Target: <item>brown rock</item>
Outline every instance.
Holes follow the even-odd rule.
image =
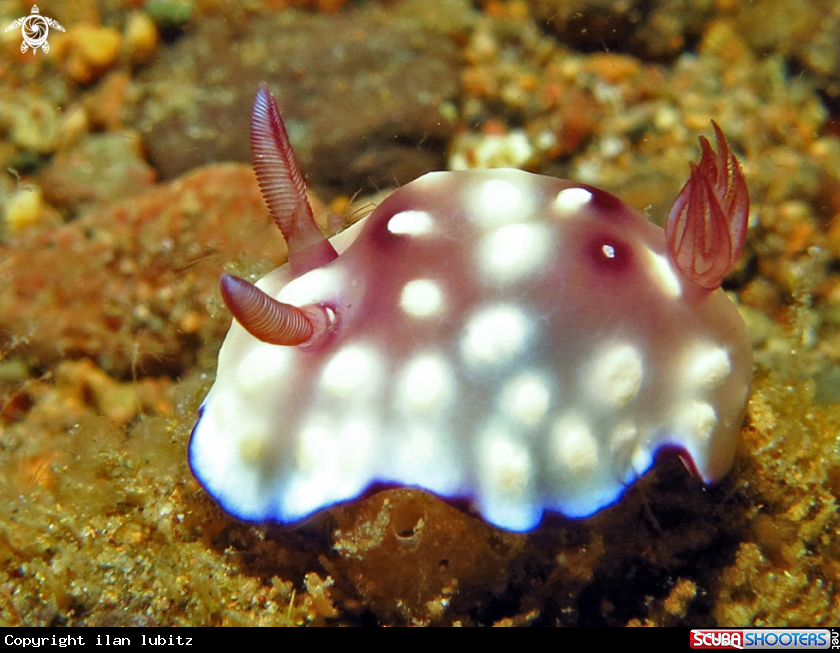
[[[30,228],[0,248],[0,283],[6,292],[0,294],[0,337],[6,350],[10,343],[17,343],[15,353],[27,352],[32,365],[49,366],[62,357],[91,358],[105,371],[116,376],[178,374],[195,358],[202,341],[220,343],[230,319],[226,312],[216,311],[208,316],[208,307],[216,304],[218,277],[223,265],[247,252],[258,260],[269,256],[281,261],[285,251],[282,239],[267,214],[251,169],[240,164],[210,166],[54,229]]]
[[[155,172],[143,159],[141,139],[135,132],[123,131],[114,133],[89,135],[78,143],[59,152],[41,174],[40,179],[46,200],[59,207],[66,207],[74,211],[82,211],[88,208],[104,205],[138,193],[154,182]]]
[[[138,122],[144,134],[151,161],[166,179],[211,160],[248,160],[248,117],[258,84],[264,80],[277,96],[301,166],[314,183],[332,185],[349,194],[365,189],[404,183],[444,164],[444,146],[453,128],[439,113],[440,103],[455,96],[459,82],[459,54],[450,37],[360,11],[327,16],[290,13],[263,16],[244,25],[207,18],[145,73],[144,92]]]
[[[662,59],[675,57],[682,51],[687,42],[697,37],[714,12],[714,7],[709,3],[697,3],[690,0],[670,0],[652,3],[639,0],[617,3],[613,0],[529,0],[535,18],[546,23],[549,30],[558,36],[564,44],[577,48],[596,51],[613,50],[630,53],[646,58]]]

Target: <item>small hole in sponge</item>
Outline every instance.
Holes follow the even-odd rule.
[[[425,511],[420,500],[412,498],[404,501],[396,502],[392,510],[390,518],[390,526],[393,533],[399,540],[408,541],[414,541],[418,540],[422,532],[425,521]]]

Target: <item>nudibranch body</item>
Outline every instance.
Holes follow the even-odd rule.
[[[719,286],[736,261],[744,239],[749,201],[741,169],[716,124],[717,152],[702,138],[703,155],[676,201],[664,232],[611,194],[586,185],[509,169],[430,173],[394,192],[368,217],[328,242],[317,231],[278,109],[264,86],[258,93],[251,122],[255,169],[268,205],[289,244],[290,262],[254,284],[223,275],[222,293],[235,318],[221,350],[216,381],[204,403],[190,443],[190,461],[196,477],[229,513],[248,521],[294,523],[330,505],[353,499],[377,483],[417,486],[447,498],[468,498],[488,522],[517,532],[535,528],[547,510],[582,518],[613,502],[650,467],[662,447],[680,448],[706,483],[717,481],[730,469],[752,377],[751,350],[742,318]]]

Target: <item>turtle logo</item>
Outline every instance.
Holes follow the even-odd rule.
[[[23,41],[21,45],[21,52],[25,54],[30,46],[35,54],[40,46],[46,54],[49,52],[49,45],[47,39],[50,27],[63,32],[64,28],[54,19],[40,15],[37,5],[33,5],[30,15],[24,17],[16,20],[4,30],[9,31],[20,27],[22,32]]]

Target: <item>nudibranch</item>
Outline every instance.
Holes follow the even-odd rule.
[[[288,263],[253,284],[227,274],[221,277],[222,296],[234,319],[220,352],[216,380],[205,400],[188,449],[193,474],[226,511],[245,521],[293,524],[326,507],[356,498],[377,484],[416,486],[448,499],[468,500],[487,521],[507,530],[524,531],[537,527],[546,511],[583,518],[616,501],[634,480],[651,468],[658,450],[676,448],[706,483],[718,481],[730,470],[752,378],[752,354],[744,323],[720,284],[737,260],[745,238],[749,199],[742,170],[716,123],[717,152],[701,137],[702,155],[676,199],[663,231],[611,194],[588,185],[509,169],[430,173],[396,190],[366,218],[328,241],[317,228],[277,104],[264,85],[257,94],[251,119],[251,145],[257,179],[271,214],[288,243]]]

